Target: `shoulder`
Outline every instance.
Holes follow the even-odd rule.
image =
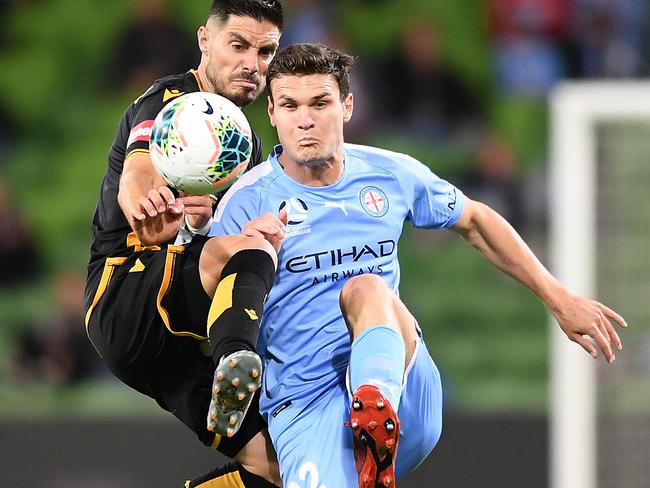
[[[223,196],[219,204],[215,219],[219,220],[225,209],[237,201],[237,205],[258,203],[264,189],[269,187],[275,179],[277,170],[274,167],[271,162],[267,160],[244,173]]]
[[[278,172],[270,161],[266,160],[243,174],[232,186],[231,191],[236,192],[251,187],[266,187],[270,185]]]
[[[120,122],[122,131],[129,131],[128,138],[125,143],[126,147],[130,147],[134,143],[148,144],[155,117],[168,102],[186,93],[194,92],[199,90],[198,82],[192,71],[181,74],[168,76],[157,80],[138,98],[128,107]]]
[[[414,158],[406,154],[376,147],[345,143],[345,151],[351,156],[372,168],[375,172],[388,173],[398,176],[401,172],[406,171],[410,168],[424,165]]]
[[[137,105],[143,103],[155,103],[160,105],[161,107],[169,101],[184,94],[199,91],[200,89],[197,79],[192,71],[180,74],[175,74],[164,77],[157,80],[138,98],[134,101],[133,105]]]

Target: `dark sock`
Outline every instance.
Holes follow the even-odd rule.
[[[255,350],[264,303],[275,278],[275,267],[271,256],[265,251],[254,249],[245,249],[234,254],[224,267],[221,278],[214,295],[208,318],[208,333],[213,361],[217,364],[222,356],[241,350]]]

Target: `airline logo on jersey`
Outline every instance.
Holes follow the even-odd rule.
[[[363,274],[372,274],[381,275],[385,273],[384,267],[392,263],[397,249],[396,241],[390,240],[384,240],[373,243],[367,243],[344,248],[332,249],[320,251],[309,254],[291,257],[284,264],[285,269],[290,273],[294,274],[309,273],[306,278],[311,280],[311,286],[342,281]]]
[[[389,206],[389,202],[385,193],[379,188],[372,186],[367,186],[362,189],[359,195],[360,202],[363,209],[370,215],[377,218],[382,217],[388,212]]]
[[[146,120],[137,125],[133,127],[128,138],[127,147],[136,142],[149,142],[154,121],[153,119],[151,120]]]
[[[388,257],[393,255],[397,248],[395,241],[391,240],[384,240],[374,243],[368,243],[361,245],[355,245],[348,248],[341,248],[318,251],[310,254],[290,257],[286,260],[285,269],[291,273],[300,273],[327,268],[345,265],[355,265],[363,260],[370,259],[378,259]]]
[[[167,102],[167,101],[182,95],[185,93],[177,89],[165,89],[165,90],[163,94],[163,103]]]

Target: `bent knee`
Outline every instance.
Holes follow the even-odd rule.
[[[201,256],[219,263],[222,267],[235,253],[245,250],[260,250],[266,252],[271,258],[277,267],[277,254],[271,244],[263,238],[238,235],[223,236],[210,238],[206,243]]]
[[[343,309],[351,300],[357,299],[361,296],[370,298],[374,297],[388,301],[392,298],[393,293],[384,280],[376,274],[364,274],[349,279],[344,285],[340,294],[340,303]]]
[[[239,235],[213,237],[206,242],[201,253],[199,266],[200,278],[202,285],[208,296],[213,297],[217,284],[221,277],[223,269],[235,254],[244,251],[261,251],[269,256],[273,264],[273,273],[277,267],[277,255],[272,245],[263,239],[255,237],[250,237]]]

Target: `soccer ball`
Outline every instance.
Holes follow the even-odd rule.
[[[194,195],[202,195],[225,190],[237,180],[245,171],[251,157],[253,145],[251,129],[243,112],[231,101],[217,94],[202,92],[193,92],[176,98],[163,107],[154,120],[149,145],[151,158],[155,168],[168,185],[180,191]]]

